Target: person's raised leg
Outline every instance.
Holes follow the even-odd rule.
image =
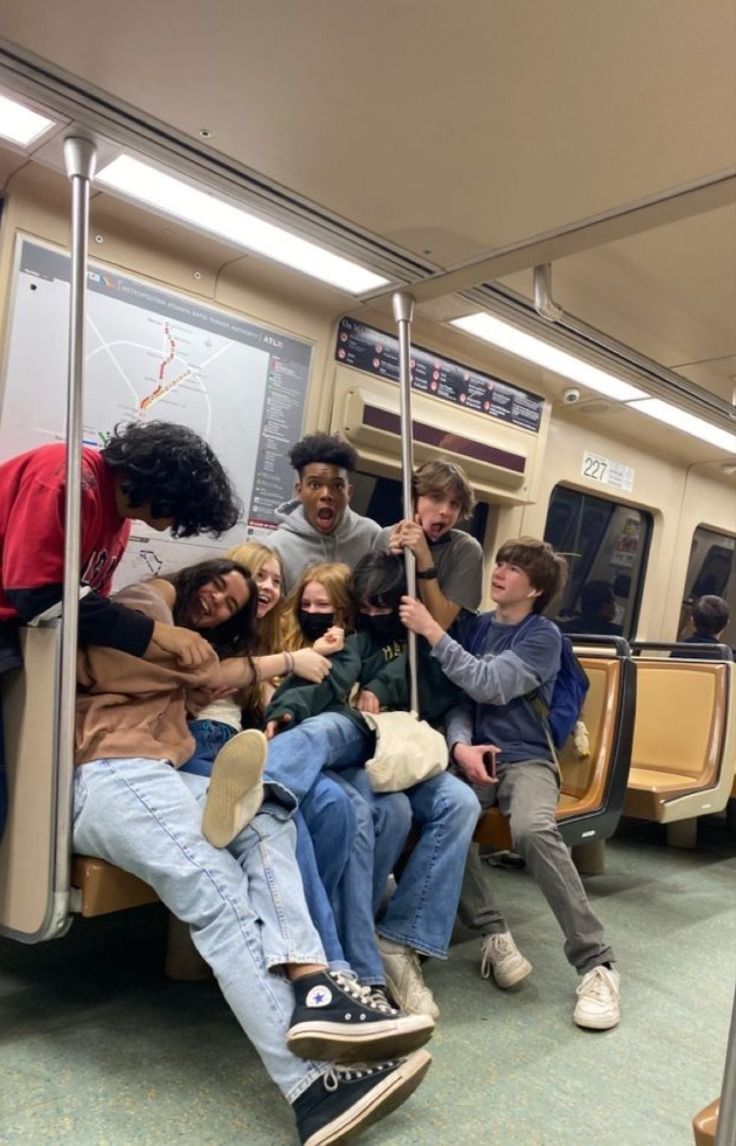
[[[344,1062],[404,1054],[425,1042],[431,1036],[431,1026],[418,1024],[415,1016],[406,1016],[373,997],[347,973],[315,964],[302,952],[314,938],[314,928],[303,893],[303,882],[295,855],[297,827],[289,811],[272,801],[229,846],[246,877],[249,898],[260,923],[260,937],[269,967],[285,967],[293,988],[295,1000],[287,1042],[290,1049],[301,1057],[331,1059]],[[206,796],[206,780],[186,775],[182,778],[200,801]]]
[[[305,720],[294,728],[285,730],[269,741],[268,756],[264,773],[264,782],[271,786],[274,795],[290,806],[298,804],[309,791],[320,773],[328,768],[345,768],[360,764],[370,755],[371,737],[367,729],[362,729],[356,720],[342,714],[326,712]]]
[[[105,859],[149,882],[176,916],[190,923],[195,944],[212,967],[236,1016],[260,1055],[270,1075],[293,1106],[302,1144],[312,1146],[339,1141],[338,1134],[353,1132],[390,1112],[411,1093],[428,1069],[431,1059],[425,1051],[415,1051],[404,1063],[389,1062],[359,1072],[303,1061],[290,1053],[285,1044],[293,1002],[292,989],[285,977],[268,974],[268,960],[261,943],[260,923],[249,902],[243,870],[234,857],[207,844],[199,830],[201,806],[167,762],[132,759],[95,761],[78,769],[75,779],[74,842],[76,849]],[[250,873],[262,854],[262,842],[251,852]],[[307,954],[311,964],[321,956],[316,936],[314,949]]]
[[[195,946],[212,968],[234,1014],[261,1057],[269,1074],[291,1103],[323,1073],[318,1064],[301,1062],[285,1046],[293,1009],[293,992],[286,977],[271,972],[263,947],[260,926],[248,896],[248,886],[239,863],[229,852],[211,847],[201,835],[201,807],[180,775],[166,762],[141,759],[99,760],[78,768],[75,778],[74,850],[103,858],[147,881],[174,915],[189,924]],[[313,930],[298,954],[307,965],[323,964],[323,951]],[[190,776],[189,781],[200,781],[206,789],[206,778]]]

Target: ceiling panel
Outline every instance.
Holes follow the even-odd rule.
[[[4,0],[1,34],[194,137],[201,128],[211,130],[216,148],[368,229],[422,252],[434,250],[444,264],[465,258],[469,250],[500,245],[725,168],[735,159],[736,90],[733,75],[736,10],[730,0],[655,0],[622,6],[578,0],[520,0],[513,4],[428,0],[310,0],[214,1],[204,6],[194,0],[129,0],[122,6],[83,0],[56,6],[44,0]]]
[[[446,268],[496,248],[732,167],[736,162],[736,6],[732,0],[650,0],[622,5],[576,0],[518,0],[514,3],[431,0],[217,0],[127,0],[124,5],[100,4],[98,0],[2,0],[0,36],[120,101],[189,135],[202,147],[201,128],[213,133],[207,145],[367,230]],[[553,266],[553,293],[569,312],[731,400],[736,349],[736,207],[729,207],[561,260]],[[510,280],[517,289],[530,290],[528,273]]]
[[[730,401],[733,390],[733,357],[736,353],[736,204],[554,263],[551,288],[555,301],[569,313],[665,365],[676,369],[696,363],[708,363],[708,369],[695,374],[686,368],[682,372]],[[506,279],[509,286],[531,297],[531,274],[525,273]]]

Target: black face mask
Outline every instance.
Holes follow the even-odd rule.
[[[395,613],[372,615],[360,613],[359,618],[359,627],[370,633],[372,637],[383,645],[397,641],[405,641],[407,630]]]
[[[326,613],[320,613],[308,612],[299,608],[298,615],[299,625],[304,635],[308,641],[313,642],[325,634],[335,623],[335,616],[334,612]]]

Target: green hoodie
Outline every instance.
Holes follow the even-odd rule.
[[[407,710],[409,706],[405,640],[382,645],[365,630],[347,637],[343,650],[331,657],[332,669],[321,684],[311,684],[292,674],[283,681],[267,708],[265,719],[281,721],[286,715],[290,727],[324,712],[338,712],[348,716],[365,729],[362,715],[348,703],[355,684],[377,696],[382,708]],[[431,722],[440,721],[448,709],[457,702],[461,694],[443,673],[435,659],[431,658],[428,643],[420,637],[418,653],[420,717]]]

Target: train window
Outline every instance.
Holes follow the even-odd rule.
[[[689,562],[684,589],[683,602],[678,631],[678,637],[689,635],[690,608],[693,601],[704,595],[716,595],[725,599],[729,605],[731,620],[722,638],[725,644],[736,646],[736,538],[700,525],[694,531]]]
[[[552,492],[545,529],[545,539],[568,558],[569,578],[564,594],[555,604],[557,612],[548,614],[566,631],[618,635],[631,638],[635,632],[652,527],[652,517],[648,512],[557,485]]]
[[[370,517],[382,526],[392,525],[402,518],[402,484],[400,480],[377,476],[362,472],[356,472],[352,475],[353,493],[350,506],[355,512]],[[483,545],[488,515],[488,507],[486,503],[478,502],[471,520],[459,522],[457,528],[468,532]]]

